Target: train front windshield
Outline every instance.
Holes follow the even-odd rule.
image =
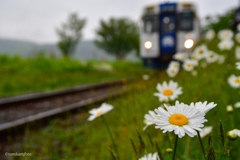
[[[193,17],[194,19],[193,14],[193,12],[189,12],[191,11],[187,12],[184,12],[180,13],[179,18],[178,25],[179,23],[179,30],[184,31],[189,31],[193,30]]]
[[[158,31],[158,30],[157,15],[146,15],[144,18],[144,31],[147,33],[152,33]]]
[[[173,33],[175,28],[175,26],[174,17],[168,16],[164,16],[166,17],[162,18],[162,24],[161,22],[162,25],[163,33]]]

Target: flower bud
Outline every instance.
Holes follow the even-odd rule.
[[[239,130],[235,129],[234,130],[228,131],[227,135],[229,139],[233,141],[236,140],[239,135],[237,134],[239,134]]]
[[[197,71],[195,70],[193,70],[192,73],[193,76],[196,76],[197,75]]]
[[[232,105],[228,105],[226,110],[228,111],[226,112],[230,112],[229,113],[233,111],[233,109]]]
[[[173,150],[171,148],[167,148],[166,151],[166,152],[171,153]]]
[[[240,108],[240,102],[236,102],[238,103],[235,103],[234,107],[235,105],[235,108]],[[239,91],[239,93],[240,93],[240,92]]]

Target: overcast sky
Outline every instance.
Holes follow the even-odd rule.
[[[99,27],[99,23],[100,19],[108,20],[111,17],[130,17],[132,20],[139,21],[142,10],[145,5],[162,3],[167,1],[155,0],[0,0],[0,38],[6,38],[33,41],[39,43],[55,43],[58,39],[55,29],[65,22],[69,14],[73,12],[77,12],[81,18],[86,18],[87,22],[83,30],[83,39],[87,40],[94,39],[95,35],[94,30]],[[193,2],[198,5],[198,15],[202,18],[208,15],[221,14],[234,7],[238,6],[240,0],[189,0],[180,2]],[[172,3],[177,1],[168,0]]]

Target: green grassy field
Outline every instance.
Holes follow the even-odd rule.
[[[0,96],[8,96],[30,92],[42,91],[56,89],[78,85],[85,84],[114,80],[122,78],[137,77],[141,76],[145,73],[147,73],[150,71],[143,69],[142,63],[136,62],[123,62],[125,61],[117,62],[105,62],[93,61],[81,62],[77,60],[56,58],[47,58],[42,56],[35,58],[23,59],[17,56],[13,57],[10,57],[6,55],[0,55],[0,73],[1,77],[0,82]]]
[[[173,78],[169,78],[165,71],[157,71],[154,75],[150,75],[150,79],[146,81],[140,79],[129,85],[129,93],[116,98],[107,100],[106,102],[113,105],[114,109],[103,116],[108,123],[115,139],[121,160],[130,159],[137,159],[130,142],[131,137],[138,149],[139,158],[144,156],[144,151],[141,149],[136,130],[139,130],[146,145],[147,153],[153,153],[157,151],[151,145],[147,135],[149,133],[153,141],[158,143],[165,160],[171,159],[173,153],[167,153],[166,149],[170,147],[165,133],[164,135],[161,130],[154,128],[154,125],[150,126],[143,132],[143,128],[145,125],[143,122],[144,116],[149,110],[153,110],[163,104],[153,94],[157,92],[156,87],[157,83],[168,82],[172,80],[178,83],[182,88],[183,94],[179,96],[178,100],[187,104],[194,102],[203,101],[213,102],[218,105],[206,114],[206,119],[209,121],[204,124],[206,126],[213,126],[212,135],[214,149],[217,160],[223,159],[236,160],[240,158],[240,150],[238,146],[240,142],[239,138],[235,141],[228,142],[227,150],[229,157],[222,156],[223,148],[220,138],[219,123],[219,119],[223,122],[225,138],[225,144],[228,140],[226,135],[229,130],[235,129],[240,129],[240,119],[238,115],[240,108],[234,108],[232,114],[226,111],[226,105],[233,105],[240,100],[240,90],[232,88],[228,83],[227,79],[232,74],[239,75],[239,70],[237,70],[235,64],[237,61],[234,54],[234,48],[229,51],[221,51],[216,47],[219,41],[215,40],[207,44],[208,48],[220,54],[224,54],[226,57],[225,64],[209,63],[206,68],[200,66],[196,68],[197,75],[193,76],[190,72],[184,71],[181,67],[181,70],[177,76]],[[92,121],[87,121],[89,114],[81,110],[76,114],[67,118],[58,119],[54,119],[48,127],[37,132],[33,132],[26,130],[26,136],[23,141],[24,150],[21,152],[27,152],[32,153],[34,159],[67,159],[94,160],[111,159],[109,148],[113,147],[105,127],[100,117],[97,118]],[[199,160],[204,159],[197,136],[191,138],[187,135],[178,140],[176,160]],[[96,104],[83,108],[87,111],[100,106],[100,104]],[[139,64],[132,68],[132,73],[142,73],[138,68]],[[208,135],[203,140],[205,151],[207,151]],[[173,146],[175,134],[171,132],[170,137]],[[126,67],[124,63],[123,68]]]

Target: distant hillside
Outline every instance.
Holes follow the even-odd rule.
[[[6,53],[10,55],[13,55],[18,54],[24,57],[29,57],[34,56],[37,52],[42,50],[46,52],[46,54],[54,54],[58,56],[60,56],[61,55],[59,50],[56,44],[39,44],[32,42],[19,40],[15,40],[0,38],[0,53]],[[81,41],[78,46],[75,53],[74,53],[73,57],[83,60],[93,59],[104,60],[114,60],[115,58],[104,51],[99,49],[94,45],[93,41]],[[132,52],[127,58],[127,59],[135,61],[139,60]]]

